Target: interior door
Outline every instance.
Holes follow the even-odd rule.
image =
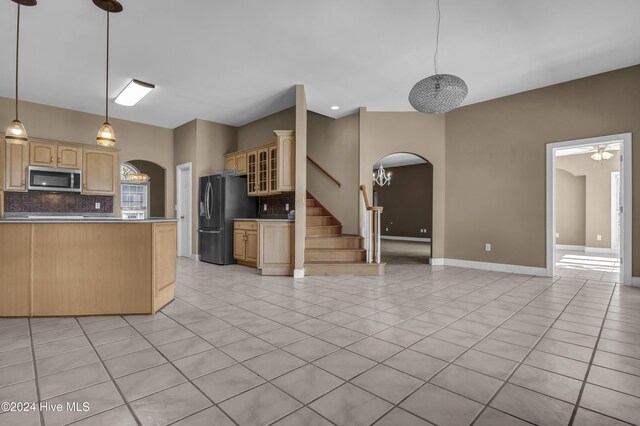
[[[186,257],[190,257],[191,253],[190,241],[191,231],[191,212],[190,197],[191,191],[190,170],[187,168],[177,170],[179,174],[178,215],[178,256]]]

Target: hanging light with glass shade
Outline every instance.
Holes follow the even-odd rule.
[[[105,101],[105,121],[99,130],[96,139],[98,145],[109,147],[115,146],[116,140],[115,133],[109,122],[108,110],[109,100],[109,56],[110,22],[110,13],[120,13],[123,9],[122,5],[117,0],[93,0],[95,5],[106,12],[106,78]]]
[[[15,73],[15,118],[8,127],[5,134],[5,141],[8,143],[25,145],[28,141],[28,138],[26,130],[19,118],[18,112],[19,108],[19,47],[20,31],[20,16],[21,6],[34,6],[37,4],[37,0],[10,0],[17,4],[16,46]]]
[[[409,102],[417,111],[430,114],[437,114],[449,112],[459,106],[467,96],[468,92],[468,88],[465,82],[459,77],[449,74],[438,74],[438,57],[440,22],[440,1],[436,0],[437,6],[437,26],[436,47],[434,55],[434,62],[435,74],[424,79],[415,84],[411,90],[409,96]]]

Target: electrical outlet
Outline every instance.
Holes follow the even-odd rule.
[[[486,243],[488,244],[485,244],[485,251],[487,252],[491,252],[492,248],[492,245],[490,243]]]
[[[267,210],[267,204],[264,204],[263,209],[266,213]]]
[[[560,236],[559,232],[558,234],[557,232],[555,235],[556,238],[559,238]]]
[[[95,203],[95,208],[96,210],[100,209],[101,204],[98,202]]]
[[[287,202],[285,205],[285,210],[288,211],[289,211],[289,205]]]
[[[599,242],[600,241],[602,240],[602,235],[597,235],[596,238]]]
[[[385,232],[388,232],[389,228],[387,226],[385,229]]]

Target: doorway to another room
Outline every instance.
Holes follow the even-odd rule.
[[[631,182],[630,158],[631,134],[618,135],[549,144],[547,150],[547,269],[549,275],[581,279],[589,279],[623,283],[631,283],[631,214],[630,210]]]
[[[177,231],[177,255],[180,257],[192,257],[192,234],[193,230],[192,225],[192,163],[186,163],[176,166],[176,212],[178,220]]]
[[[373,165],[373,205],[384,207],[381,217],[381,261],[390,264],[428,264],[431,257],[433,186],[433,165],[420,156],[410,153],[396,153],[384,157]]]

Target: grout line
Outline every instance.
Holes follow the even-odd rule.
[[[584,378],[569,422],[569,426],[573,425],[575,420],[575,416],[577,415],[577,411],[584,392],[591,369],[597,350],[604,327],[604,326],[613,297],[617,288],[618,288],[618,284],[615,284],[613,289],[611,292],[607,306],[596,341],[594,346],[592,352]]]
[[[114,386],[122,399],[138,425],[142,424],[138,417],[131,407],[117,383],[100,355],[95,348],[92,341],[90,340],[88,335],[82,326],[82,324],[78,321],[77,317],[74,317],[76,321],[80,327],[85,337],[96,354],[103,368],[109,377],[111,382]],[[86,417],[86,418],[90,418],[97,415],[110,410],[106,410],[99,413],[95,413],[94,415]],[[118,407],[114,407],[110,409],[117,408]]]
[[[39,379],[38,375],[37,364],[35,354],[31,324],[31,318],[27,318],[29,331],[29,336],[33,367],[34,373],[34,381],[36,389],[36,397],[39,404],[41,401],[41,395],[39,387]],[[42,410],[39,410],[40,425],[45,425],[44,418],[44,414]]]

